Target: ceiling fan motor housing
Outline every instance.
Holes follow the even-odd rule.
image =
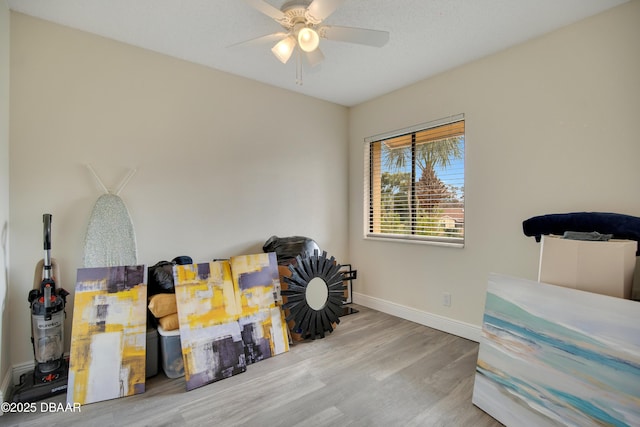
[[[320,20],[309,19],[307,11],[307,8],[311,1],[304,1],[294,0],[284,4],[281,9],[284,14],[286,19],[285,19],[279,23],[287,30],[293,30],[297,33],[300,29],[306,26],[311,26],[320,23]]]

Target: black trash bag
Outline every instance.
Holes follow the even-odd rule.
[[[161,293],[175,293],[173,275],[173,263],[168,261],[161,261],[148,268],[148,282],[147,291],[149,296]]]
[[[161,261],[148,268],[148,286],[147,290],[149,296],[161,293],[175,293],[173,273],[173,265],[182,265],[193,264],[192,258],[188,256],[178,256],[170,262],[166,261]]]
[[[319,245],[314,240],[307,237],[299,236],[286,237],[282,238],[276,236],[272,236],[267,240],[263,246],[263,250],[265,253],[270,252],[275,252],[279,263],[287,263],[305,251],[312,254],[315,248],[320,251]]]

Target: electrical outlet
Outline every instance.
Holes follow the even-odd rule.
[[[442,294],[442,305],[448,307],[452,306],[451,305],[451,294],[446,292]]]

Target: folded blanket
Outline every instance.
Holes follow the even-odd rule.
[[[594,231],[605,234],[611,234],[613,238],[640,241],[640,218],[628,215],[615,213],[589,212],[577,212],[575,213],[551,214],[533,217],[523,221],[523,231],[526,236],[534,236],[538,243],[541,239],[541,235],[546,235],[550,234],[563,235],[566,231],[585,232],[590,232]],[[640,250],[637,250],[636,255],[640,257]]]
[[[569,231],[565,231],[563,235],[564,239],[576,240],[591,241],[607,241],[612,238],[612,234],[603,234],[596,232],[598,231],[585,232]]]

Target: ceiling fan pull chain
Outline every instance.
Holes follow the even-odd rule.
[[[303,84],[303,76],[302,55],[299,48],[297,48],[296,51],[296,84],[300,86],[304,85]]]

